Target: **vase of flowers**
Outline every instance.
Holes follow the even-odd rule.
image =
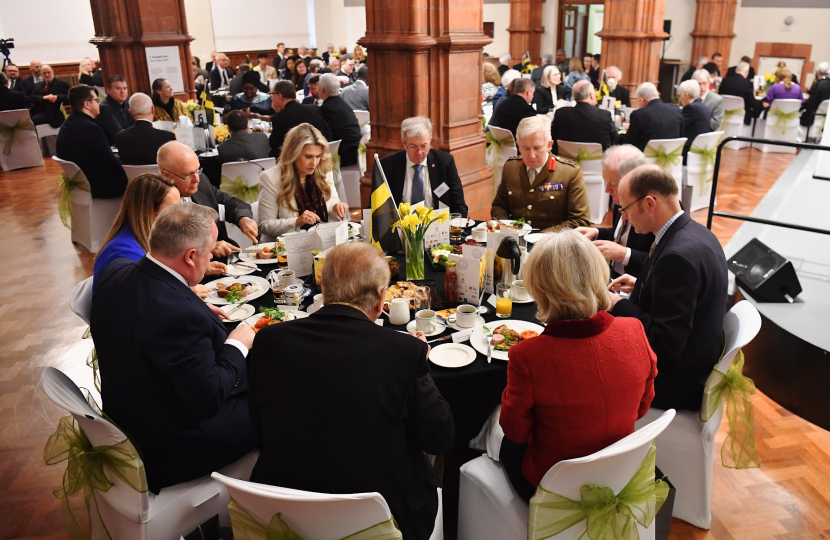
[[[449,215],[446,211],[436,215],[434,211],[422,205],[413,208],[409,203],[400,203],[399,208],[400,219],[392,225],[392,231],[403,230],[406,244],[405,250],[406,256],[406,279],[411,280],[424,279],[424,254],[423,241],[427,230],[433,222],[443,223],[449,219]]]

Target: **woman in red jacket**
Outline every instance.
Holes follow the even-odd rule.
[[[638,319],[613,317],[605,311],[610,306],[606,289],[609,279],[609,265],[586,237],[573,230],[555,234],[536,243],[523,270],[525,284],[538,306],[537,318],[548,325],[542,334],[514,345],[509,351],[508,380],[502,398],[500,422],[505,434],[499,456],[516,491],[527,501],[531,498],[545,473],[559,461],[589,455],[631,434],[635,429],[635,421],[646,413],[654,396],[653,380],[657,374],[656,357],[649,345],[642,325]]]

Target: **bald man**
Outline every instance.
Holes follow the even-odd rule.
[[[29,100],[33,105],[31,112],[32,121],[36,125],[48,124],[53,127],[58,128],[65,121],[61,107],[67,100],[70,88],[68,83],[55,77],[54,71],[50,65],[43,65],[40,71],[43,80],[35,84]]]
[[[156,164],[158,150],[166,143],[175,140],[175,135],[169,131],[153,128],[154,108],[151,97],[143,93],[135,93],[129,100],[129,112],[135,120],[134,125],[115,134],[114,142],[119,152],[119,157],[124,165],[147,165]]]

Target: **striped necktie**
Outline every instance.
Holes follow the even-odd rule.
[[[652,244],[649,251],[649,258],[651,258],[656,248],[657,244],[656,239]]]

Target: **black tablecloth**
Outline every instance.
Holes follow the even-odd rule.
[[[200,155],[198,158],[203,172],[213,186],[219,189],[221,180],[221,164],[218,155],[206,156]]]

